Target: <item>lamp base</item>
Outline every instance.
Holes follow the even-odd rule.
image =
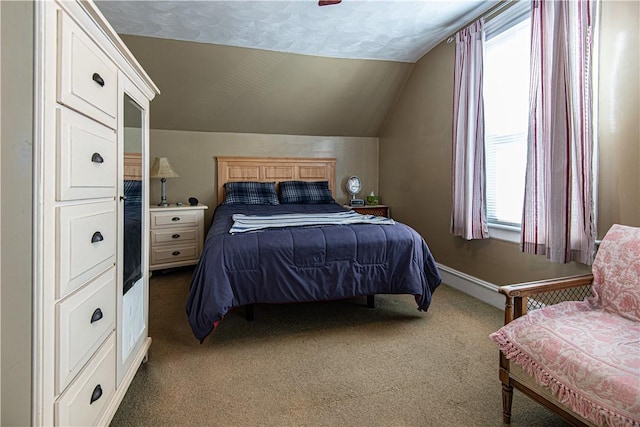
[[[162,177],[164,178],[161,178],[161,202],[156,206],[169,206],[169,203],[167,202],[166,195],[166,186],[165,188],[166,182],[166,178]]]

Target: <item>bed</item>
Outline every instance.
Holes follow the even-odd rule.
[[[123,217],[124,221],[123,270],[123,294],[126,294],[142,276],[141,264],[142,236],[142,223],[141,219],[142,211],[142,180],[124,180],[124,192],[125,196]]]
[[[379,294],[414,294],[418,310],[426,311],[431,303],[432,294],[440,283],[440,275],[425,240],[412,228],[397,222],[379,223],[379,219],[371,218],[372,223],[342,223],[335,225],[280,226],[256,231],[230,233],[234,215],[259,216],[314,214],[322,216],[343,215],[347,210],[330,197],[335,191],[335,159],[249,158],[218,158],[218,203],[200,260],[193,273],[186,310],[193,333],[202,343],[231,308],[259,303],[287,303],[342,299]],[[236,189],[251,181],[260,187],[272,185],[267,204],[248,204],[244,198],[233,199]],[[322,201],[286,197],[295,183],[305,186],[325,185]],[[278,199],[273,201],[274,189]]]
[[[124,169],[123,174],[124,184],[124,207],[123,218],[124,222],[123,273],[123,294],[127,293],[142,276],[141,264],[142,236],[142,223],[141,219],[142,211],[142,196],[143,192],[142,169],[142,158],[140,153],[124,153]]]

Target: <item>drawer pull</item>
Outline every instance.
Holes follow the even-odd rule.
[[[174,221],[180,221],[181,218],[179,217],[173,217],[172,220],[172,221],[176,222]]]
[[[100,384],[98,384],[94,389],[91,395],[90,404],[94,403],[96,401],[102,396],[103,392]]]
[[[98,321],[102,319],[103,318],[103,314],[100,308],[97,308],[92,314],[90,323],[93,323]]]
[[[98,153],[96,152],[95,154],[94,152],[91,158],[91,161],[95,163],[102,164],[104,161],[103,157]]]
[[[171,237],[174,239],[176,239],[180,238],[180,234],[173,234]]]
[[[173,256],[177,256],[180,255],[181,252],[179,251],[173,251],[172,254]]]
[[[103,235],[98,231],[97,231],[92,235],[91,242],[91,243],[95,243],[103,241],[104,239]]]
[[[104,79],[97,73],[94,73],[92,77],[93,81],[94,81],[99,85],[102,87],[104,87],[105,83]]]

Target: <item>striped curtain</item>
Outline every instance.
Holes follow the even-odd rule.
[[[482,73],[483,65],[484,19],[480,19],[470,26],[456,34],[455,59],[453,129],[452,178],[452,200],[451,231],[453,235],[462,237],[468,240],[489,238],[485,199],[484,120]]]
[[[552,262],[576,261],[590,265],[594,260],[596,228],[595,223],[593,153],[591,61],[592,53],[592,2],[588,0],[558,1],[547,0],[534,0],[532,11],[532,34],[529,126],[525,197],[521,234],[521,248],[524,253],[543,254]]]

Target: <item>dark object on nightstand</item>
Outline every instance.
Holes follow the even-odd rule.
[[[199,200],[197,198],[193,197],[189,197],[188,201],[191,206],[197,206],[199,202]]]

